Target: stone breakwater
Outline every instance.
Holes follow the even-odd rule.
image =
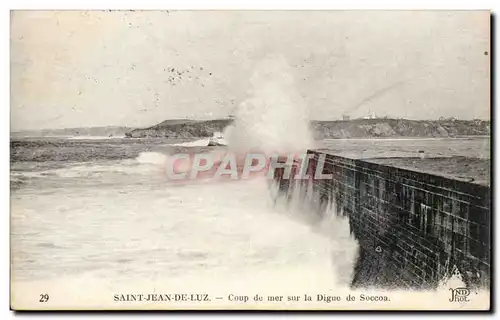
[[[491,229],[491,192],[488,186],[366,161],[341,157],[321,151],[308,151],[314,158],[309,162],[308,174],[314,177],[318,167],[316,163],[327,154],[322,174],[331,174],[331,179],[290,180],[283,178],[284,169],[280,169],[275,177],[281,195],[288,198],[301,197],[301,202],[308,201],[312,207],[311,214],[323,219],[327,213],[333,211],[335,215],[348,219],[351,232],[359,244],[360,248],[351,284],[353,288],[376,288],[435,289],[444,281],[458,273],[467,288],[489,288],[490,283]]]

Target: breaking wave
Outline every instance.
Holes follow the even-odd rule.
[[[244,152],[250,150],[258,150],[267,154],[272,153],[284,154],[290,152],[304,151],[313,145],[313,136],[309,127],[309,110],[295,88],[293,72],[284,58],[280,56],[270,56],[258,62],[250,79],[250,85],[249,98],[241,103],[235,110],[235,122],[224,130],[225,135],[229,145],[229,149],[235,152]]]
[[[192,147],[204,147],[208,145],[209,141],[208,137],[207,139],[203,139],[192,141],[187,142],[179,143],[172,144],[172,146]]]

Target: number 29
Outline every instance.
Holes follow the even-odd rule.
[[[41,299],[38,301],[43,303],[48,301],[49,299],[49,295],[47,294],[40,294],[40,298]]]

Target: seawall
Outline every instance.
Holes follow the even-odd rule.
[[[490,222],[491,190],[487,186],[357,159],[351,159],[315,150],[310,150],[311,159],[307,167],[310,179],[294,180],[283,178],[283,169],[277,170],[276,178],[281,195],[306,197],[315,204],[316,212],[310,212],[321,216],[330,205],[337,215],[349,219],[350,230],[360,246],[351,287],[434,289],[457,270],[468,287],[490,287]],[[315,179],[316,170],[322,170],[317,161],[323,162],[322,174],[332,174],[332,179]]]

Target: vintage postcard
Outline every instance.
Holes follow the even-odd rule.
[[[10,267],[11,309],[20,310],[489,310],[491,274],[490,25],[490,11],[239,11],[125,10],[67,11],[13,10],[10,17],[11,118],[10,159]]]

